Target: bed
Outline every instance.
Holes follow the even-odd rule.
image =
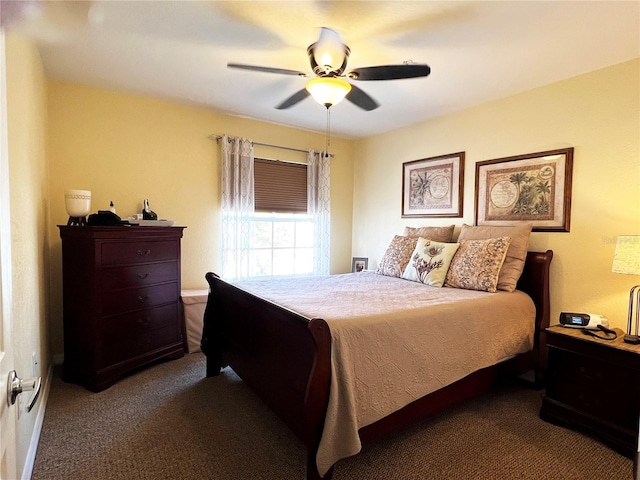
[[[307,449],[307,479],[331,478],[334,466],[338,460],[358,452],[362,444],[373,441],[456,404],[486,392],[503,376],[532,372],[535,384],[541,384],[545,357],[544,329],[549,325],[549,268],[553,253],[547,252],[527,252],[523,271],[514,293],[461,292],[454,288],[435,288],[367,272],[330,276],[330,287],[321,286],[319,279],[298,283],[308,295],[296,300],[292,286],[277,287],[277,282],[247,282],[232,284],[211,273],[206,274],[209,294],[204,316],[202,350],[206,356],[206,376],[217,376],[228,365],[304,443]],[[435,332],[412,331],[421,323],[407,313],[393,313],[402,301],[381,301],[381,289],[394,288],[393,283],[405,282],[400,288],[409,291],[409,287],[437,290],[439,295],[453,292],[456,300],[422,299],[408,310],[440,311],[434,318],[462,319],[437,326]],[[449,359],[448,351],[471,351],[470,357],[482,357],[481,363],[458,368],[459,359]],[[483,316],[482,324],[471,327],[469,322],[480,303],[494,313]],[[524,332],[511,334],[503,341],[497,339],[507,323],[523,324]],[[364,339],[374,327],[361,328],[362,322],[377,323],[382,330],[373,341]],[[452,340],[443,336],[452,323],[460,323],[464,333],[454,331]],[[416,338],[432,343],[437,352],[422,353],[422,345]],[[331,294],[321,293],[322,303],[312,293],[328,287]],[[503,322],[500,318],[517,316],[527,320]],[[421,355],[431,368],[413,360]],[[367,368],[359,364],[354,367],[348,361],[370,363]],[[394,329],[403,330],[410,338],[405,340]],[[493,299],[507,302],[500,306],[492,306]],[[350,303],[339,303],[341,291]],[[391,357],[394,350],[401,351],[400,358]],[[466,313],[457,309],[469,302]],[[388,315],[400,315],[399,320],[389,320]],[[386,313],[386,303],[394,303]],[[471,344],[477,338],[481,339],[480,344]]]

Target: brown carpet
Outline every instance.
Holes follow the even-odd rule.
[[[198,352],[178,360],[160,363],[131,375],[104,392],[94,394],[80,387],[62,382],[56,372],[53,380],[32,478],[36,480],[127,479],[304,480],[305,452],[303,446],[230,370],[216,378],[205,378],[204,356]],[[509,385],[408,429],[392,438],[367,446],[356,456],[340,461],[335,468],[334,479],[437,480],[505,479],[628,480],[632,478],[632,462],[590,437],[540,420],[538,416],[541,393],[521,386]]]

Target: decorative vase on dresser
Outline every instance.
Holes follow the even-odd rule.
[[[64,349],[63,380],[82,385],[95,392],[108,388],[124,374],[166,356],[173,359],[184,356],[182,316],[179,302],[181,289],[181,268],[180,245],[184,227],[112,226],[67,226],[59,225],[62,242]]]

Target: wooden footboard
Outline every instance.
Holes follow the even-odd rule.
[[[310,319],[254,295],[222,280],[214,273],[207,273],[206,278],[210,286],[210,291],[204,317],[202,349],[207,358],[207,376],[217,376],[223,367],[230,366],[236,373],[288,426],[307,446],[311,464],[315,465],[315,452],[319,443],[329,396],[331,337],[328,325],[321,319]]]
[[[210,289],[204,320],[202,350],[207,357],[207,376],[218,375],[223,367],[229,365],[307,446],[307,480],[319,479],[316,463],[316,454],[323,428],[328,401],[331,376],[331,334],[325,320],[307,318],[223,281],[213,273],[206,274]],[[536,333],[534,350],[515,359],[511,362],[482,370],[413,403],[393,414],[360,430],[362,443],[378,438],[450,406],[483,393],[493,384],[500,373],[508,367],[516,366],[519,370],[533,368],[536,372],[536,379],[540,381],[544,355],[544,330],[549,324],[549,266],[553,255],[550,250],[544,253],[530,252],[518,288],[530,295],[536,305]],[[330,479],[333,474],[331,469],[323,478]]]

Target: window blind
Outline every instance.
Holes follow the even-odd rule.
[[[256,158],[254,165],[254,188],[255,210],[259,212],[298,213],[307,213],[307,166],[303,164],[290,163]]]

